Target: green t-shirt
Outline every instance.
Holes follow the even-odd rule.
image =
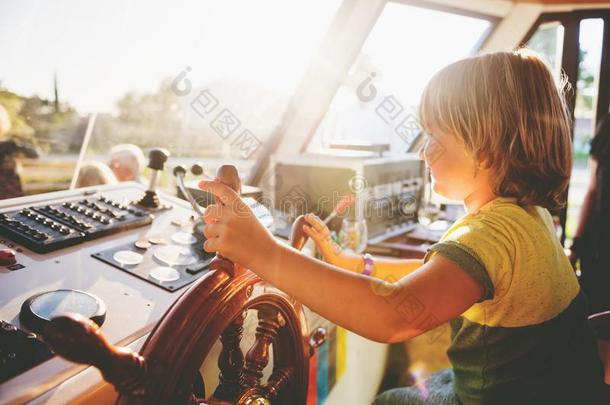
[[[496,198],[483,206],[475,213],[469,214],[458,220],[426,254],[425,262],[438,253],[452,260],[484,286],[485,294],[481,300],[451,322],[452,340],[448,353],[455,375],[455,390],[463,404],[476,404],[565,403],[556,401],[572,400],[570,396],[600,389],[602,380],[601,363],[597,357],[595,343],[586,321],[586,303],[571,265],[557,238],[551,215],[546,209],[536,206],[519,206],[511,198]]]

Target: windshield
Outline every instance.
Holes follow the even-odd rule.
[[[72,186],[88,185],[89,179],[121,180],[126,176],[111,166],[121,161],[123,172],[131,167],[128,163],[139,162],[137,170],[129,176],[137,181],[143,173],[142,159],[152,147],[163,147],[171,153],[171,164],[203,161],[207,172],[213,171],[218,164],[228,160],[237,165],[244,177],[261,153],[261,147],[280,120],[288,101],[330,25],[339,5],[339,0],[288,1],[284,0],[267,0],[260,2],[241,0],[123,1],[85,2],[61,0],[52,2],[27,0],[2,2],[0,9],[0,104],[4,116],[1,142],[10,139],[37,148],[39,157],[35,160],[20,153],[15,166],[25,195],[69,188],[80,155],[84,181]],[[110,165],[114,173],[100,169],[99,165]],[[161,186],[173,186],[166,178]]]

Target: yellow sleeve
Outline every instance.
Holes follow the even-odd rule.
[[[512,262],[514,255],[510,240],[503,231],[501,224],[497,224],[490,218],[475,218],[467,220],[460,221],[450,228],[440,242],[430,247],[424,261],[428,260],[435,254],[440,254],[456,263],[484,287],[485,293],[481,301],[501,297],[505,293],[511,277]]]

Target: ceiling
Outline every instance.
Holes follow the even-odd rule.
[[[583,1],[565,0],[511,0],[515,3],[528,3],[547,4],[551,5],[552,4],[570,4],[574,5],[579,3],[594,4],[603,3],[610,4],[610,1],[606,0],[587,0]]]

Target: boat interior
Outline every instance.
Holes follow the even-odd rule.
[[[571,173],[561,208],[551,211],[556,238],[569,258],[581,237],[579,224],[595,174],[589,153],[597,128],[610,110],[610,1],[514,0],[242,0],[69,1],[9,0],[0,3],[0,322],[0,404],[288,404],[303,405],[370,404],[382,393],[399,387],[421,387],[428,376],[452,366],[446,351],[453,338],[448,323],[426,327],[407,340],[366,337],[336,319],[330,320],[272,281],[219,251],[208,251],[210,207],[226,207],[229,196],[282,246],[321,262],[327,256],[305,232],[306,214],[316,214],[334,246],[362,258],[361,277],[370,277],[375,261],[421,261],[466,212],[464,204],[435,193],[422,151],[429,141],[419,118],[420,97],[438,70],[461,59],[527,48],[540,56],[556,80],[568,83],[565,102],[571,125]],[[600,361],[605,365],[605,381],[610,385],[610,312],[589,313],[589,324],[596,334]],[[241,237],[243,251],[253,251],[274,267],[276,259],[251,233]],[[419,300],[394,304],[404,317],[419,317]],[[223,195],[202,189],[201,180],[224,184]],[[398,284],[402,276],[387,273],[380,287]],[[305,283],[309,276],[303,270],[298,276]],[[373,289],[379,297],[393,294]],[[341,308],[355,308],[328,300]]]

